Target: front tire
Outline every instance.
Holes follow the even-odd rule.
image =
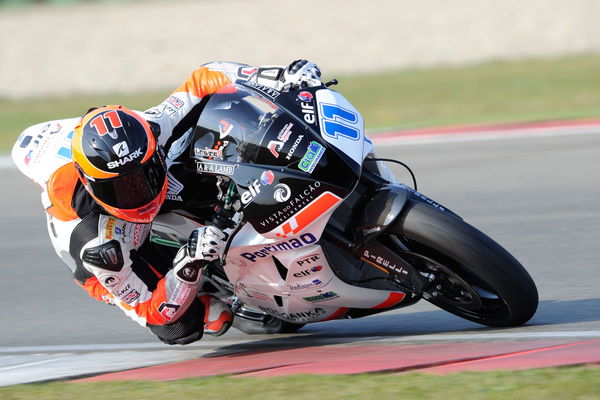
[[[435,305],[458,316],[484,325],[497,327],[522,325],[534,315],[538,304],[538,293],[534,282],[526,270],[513,256],[497,243],[482,232],[455,216],[424,203],[409,201],[399,217],[388,231],[399,252],[405,253],[412,264],[425,276],[433,280],[423,294],[423,298]]]

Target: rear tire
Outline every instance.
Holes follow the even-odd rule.
[[[538,293],[534,282],[523,266],[508,252],[491,238],[462,220],[425,203],[410,201],[387,233],[397,236],[398,251],[408,251],[410,260],[422,273],[436,276],[434,282],[425,292],[423,297],[434,305],[463,318],[489,326],[516,326],[524,324],[534,315],[538,304]]]

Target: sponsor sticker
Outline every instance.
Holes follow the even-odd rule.
[[[280,131],[277,136],[277,138],[281,141],[285,143],[289,139],[292,132],[291,130],[293,126],[293,123],[287,123]]]
[[[318,288],[324,286],[330,282],[332,278],[328,282],[324,283],[322,280],[318,279],[313,279],[312,281],[303,283],[288,284],[285,286],[287,286],[289,290],[294,291],[310,289]]]
[[[180,109],[184,104],[183,100],[182,100],[175,96],[171,96],[165,100],[177,109]]]
[[[279,152],[285,143],[281,141],[271,140],[268,145],[267,147],[271,153],[275,158],[279,158]]]
[[[317,181],[312,183],[302,191],[297,192],[293,198],[291,198],[291,189],[289,198],[283,201],[289,201],[283,209],[278,210],[260,222],[261,227],[278,226],[308,205],[321,193],[320,186],[321,188],[321,182]],[[281,189],[281,193],[273,194],[282,199],[288,197],[286,188],[277,186],[276,184],[275,189]]]
[[[362,259],[368,262],[374,263],[384,267],[392,270],[400,274],[407,275],[409,274],[408,270],[394,263],[383,257],[373,253],[365,249],[361,258]]]
[[[306,91],[302,91],[298,94],[298,98],[303,102],[307,102],[307,103],[312,101],[314,96],[310,92]]]
[[[167,171],[167,181],[168,187],[166,197],[167,200],[178,201],[183,201],[182,197],[180,196],[180,192],[184,189],[184,185],[171,174],[171,172]]]
[[[323,267],[320,265],[316,266],[314,266],[310,268],[293,274],[294,277],[303,277],[308,276],[312,274],[316,273],[322,270]]]
[[[116,221],[116,219],[112,217],[108,217],[105,228],[105,237],[108,239],[113,239],[114,235],[114,229]]]
[[[274,180],[274,173],[270,170],[266,170],[268,171],[264,171],[261,175],[261,182],[263,186],[271,185]]]
[[[304,136],[305,135],[299,135],[292,145],[286,157],[287,160],[290,160],[297,148],[302,140]]]
[[[234,127],[234,125],[228,122],[228,121],[224,119],[220,121],[219,120],[219,125],[220,139],[222,139],[230,134],[230,133]]]
[[[257,258],[263,258],[267,257],[272,253],[280,251],[285,251],[303,247],[303,246],[311,244],[316,242],[317,238],[310,233],[305,233],[307,234],[300,235],[299,238],[292,238],[286,241],[279,242],[262,248],[258,250],[251,252],[244,252],[239,255],[253,263],[256,262]]]
[[[107,274],[99,275],[99,279],[103,286],[107,288],[108,289],[113,288],[119,285],[120,283],[120,279],[116,276]]]
[[[309,225],[335,206],[341,201],[341,198],[330,192],[325,192],[312,202],[276,229],[275,234],[276,236],[284,238],[291,234],[296,234]]]
[[[289,139],[291,135],[292,131],[293,123],[286,123],[277,135],[277,140],[271,140],[267,146],[267,147],[271,153],[275,158],[279,158],[279,153],[285,144]]]
[[[298,164],[299,169],[309,173],[312,173],[325,151],[325,147],[315,141],[311,141],[304,155]]]
[[[122,141],[113,146],[113,150],[118,157],[123,157],[129,154],[129,149],[127,143],[124,141]]]
[[[127,304],[131,304],[130,305],[136,301],[140,298],[140,294],[137,290],[133,289],[131,291],[122,297],[121,296],[121,300]]]
[[[340,296],[338,294],[332,291],[328,291],[326,292],[325,292],[315,296],[303,297],[304,300],[311,302],[321,302],[337,298]]]
[[[165,302],[161,303],[158,309],[159,312],[165,319],[167,321],[171,320],[173,318],[180,307],[180,305],[178,304],[163,303]]]
[[[289,186],[285,184],[280,183],[275,186],[274,191],[274,199],[278,202],[282,203],[285,202],[290,199],[291,195],[291,190]]]
[[[235,166],[226,164],[207,162],[203,162],[196,160],[197,171],[204,173],[210,173],[222,175],[228,175],[230,176],[234,174],[235,170]]]
[[[308,123],[309,124],[315,124],[316,120],[315,113],[315,108],[313,104],[312,103],[312,99],[311,99],[307,102],[302,102],[300,103],[304,121]]]
[[[135,224],[133,230],[133,243],[136,247],[140,245],[146,237],[147,233],[149,230],[149,225],[145,224]]]
[[[197,157],[208,158],[213,159],[217,159],[221,160],[222,158],[222,150],[218,149],[204,148],[195,148],[194,150],[196,158]]]
[[[140,147],[130,154],[123,157],[115,161],[107,162],[107,166],[110,170],[124,165],[138,158],[142,155],[142,151]],[[118,151],[115,147],[121,145],[119,144],[112,148],[116,151],[114,152],[121,151],[121,152],[125,151],[125,148],[121,148],[120,147]],[[127,147],[124,141],[120,143],[123,143]],[[117,154],[119,157],[121,155]],[[127,150],[128,153],[128,149]]]
[[[240,198],[241,202],[245,205],[253,201],[261,192],[262,186],[266,186],[271,185],[275,178],[274,174],[271,170],[267,170],[262,173],[260,179],[256,179],[249,185],[248,190],[241,193]]]
[[[182,304],[186,301],[189,296],[191,292],[191,288],[189,284],[180,283],[178,284],[168,300],[168,303],[173,304]]]
[[[250,81],[245,81],[247,82],[243,82],[243,84],[256,90],[260,92],[264,95],[272,99],[276,99],[281,93],[278,91],[272,88]]]
[[[306,264],[311,264],[317,262],[319,259],[320,261],[320,254],[312,254],[314,255],[310,255],[302,259],[296,261],[296,262],[299,266],[303,266]]]
[[[115,296],[120,298],[126,293],[131,290],[131,284],[127,283],[122,289],[118,290],[111,290],[111,291]]]
[[[289,320],[298,321],[300,322],[314,320],[327,312],[324,309],[319,307],[294,313],[290,313],[280,312],[279,311],[269,307],[259,306],[259,309],[264,312],[273,315]]]

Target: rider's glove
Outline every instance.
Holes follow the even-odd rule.
[[[190,236],[187,245],[182,246],[176,254],[173,264],[174,273],[176,278],[185,283],[193,284],[198,282],[201,275],[200,270],[210,262],[218,260],[222,258],[226,245],[226,234],[219,229],[213,226],[204,226],[194,230]]]
[[[321,71],[317,65],[304,59],[294,61],[285,69],[281,78],[283,83],[282,90],[294,90],[309,87],[320,86],[322,83],[320,79],[321,75]]]

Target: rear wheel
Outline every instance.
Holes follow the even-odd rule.
[[[536,286],[528,273],[516,259],[496,242],[480,231],[458,218],[427,204],[418,202],[409,202],[390,230],[390,242],[402,256],[418,269],[423,277],[430,282],[423,294],[423,298],[435,305],[460,317],[489,326],[515,326],[523,324],[531,318],[537,309],[538,297]]]

